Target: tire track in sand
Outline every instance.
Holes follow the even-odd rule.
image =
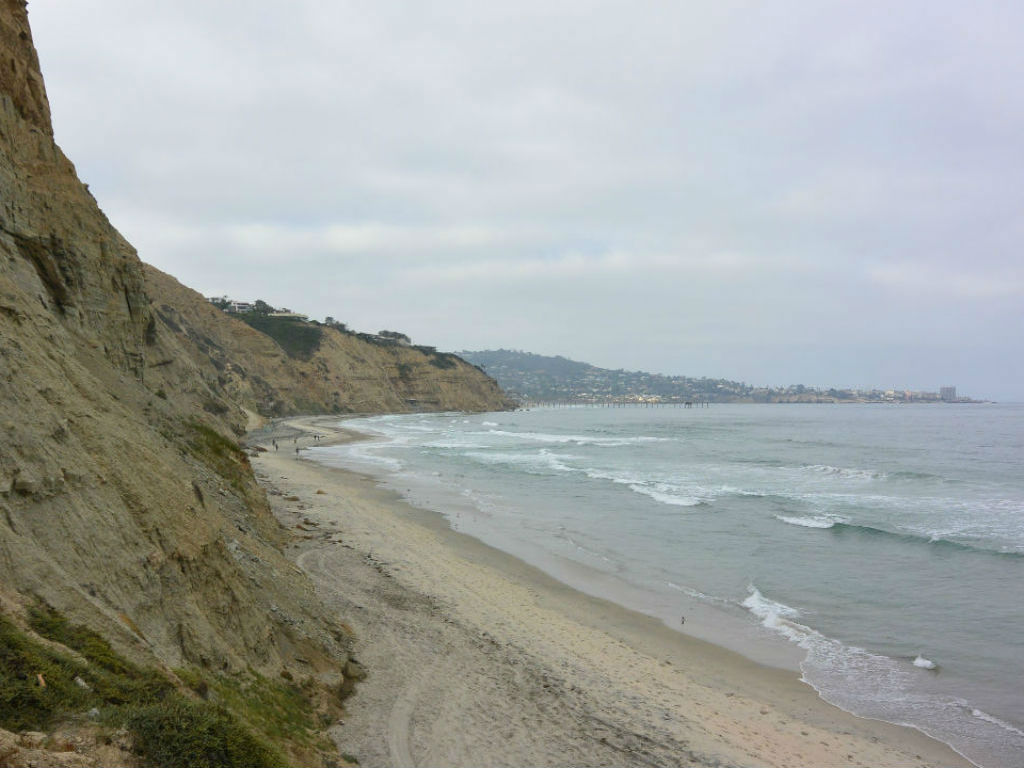
[[[395,768],[415,768],[416,764],[413,758],[410,743],[411,721],[425,681],[435,673],[435,664],[412,677],[402,680],[404,684],[396,697],[386,722],[385,740],[390,758],[389,765]],[[297,566],[316,580],[321,589],[331,589],[330,574],[325,562],[325,556],[329,552],[324,548],[318,547],[302,553],[295,560]]]
[[[386,740],[391,759],[391,764],[397,768],[415,768],[415,763],[412,757],[410,746],[410,723],[420,691],[422,674],[416,680],[402,689],[397,698],[387,720],[386,733]]]

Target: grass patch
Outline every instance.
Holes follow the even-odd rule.
[[[286,765],[284,756],[246,726],[250,721],[265,738],[309,744],[314,740],[307,727],[312,709],[299,690],[264,682],[244,689],[225,680],[215,683],[224,704],[192,700],[157,670],[140,668],[117,654],[106,640],[92,630],[72,623],[48,606],[38,606],[29,610],[29,624],[39,635],[77,651],[85,660],[43,643],[22,631],[6,617],[0,616],[0,727],[14,731],[49,730],[65,718],[98,709],[104,724],[128,729],[145,764],[162,768],[196,767],[257,768]],[[193,671],[185,681],[198,692],[208,692],[204,678]]]
[[[30,627],[40,635],[81,653],[84,657],[101,668],[116,675],[125,675],[130,673],[132,666],[119,657],[107,641],[97,633],[83,626],[71,624],[66,617],[48,606],[41,604],[30,608],[28,612],[28,622]]]
[[[66,713],[86,710],[101,703],[98,696],[74,682],[76,676],[89,681],[86,665],[32,640],[4,617],[0,617],[0,727],[13,731],[44,730]],[[46,685],[41,685],[39,681],[40,674]]]
[[[305,691],[295,684],[283,681],[279,682],[254,674],[248,679],[233,677],[214,676],[207,680],[211,697],[223,704],[229,710],[236,713],[273,743],[284,742],[306,746],[316,746],[316,735],[313,727],[317,722],[313,706]]]
[[[117,708],[129,704],[147,704],[164,700],[175,692],[169,680],[157,671],[138,668],[116,654],[102,637],[87,628],[71,624],[62,616],[48,607],[41,606],[30,609],[28,622],[38,634],[79,652],[86,662],[44,644],[25,634],[6,618],[0,616],[0,726],[12,730],[44,730],[66,715],[91,709]]]
[[[456,368],[460,360],[456,355],[449,353],[434,353],[429,360],[429,364],[435,367],[443,370]]]
[[[270,768],[286,764],[283,757],[247,730],[226,709],[204,702],[195,702],[177,696],[172,701],[128,710],[124,724],[133,734],[136,748],[146,756],[148,764],[157,768],[175,768],[187,766],[192,768]]]
[[[255,329],[272,338],[285,352],[289,357],[308,361],[320,346],[323,333],[323,329],[317,325],[294,318],[276,317],[256,312],[251,312],[235,315],[240,319]]]
[[[235,442],[225,437],[214,429],[200,422],[193,421],[188,423],[190,433],[187,438],[187,444],[191,453],[231,484],[238,491],[244,494],[251,476],[248,458],[242,448]]]

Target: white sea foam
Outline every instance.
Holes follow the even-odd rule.
[[[663,438],[647,436],[615,438],[603,438],[580,435],[571,435],[530,432],[513,432],[497,429],[491,429],[485,434],[546,443],[569,443],[581,445],[589,445],[605,447],[623,447],[638,444],[656,442],[670,442],[671,438]]]
[[[532,470],[544,470],[562,472],[574,472],[574,468],[564,463],[563,459],[570,460],[577,457],[563,454],[555,454],[547,449],[541,449],[537,452],[521,453],[490,451],[466,451],[460,454],[481,464],[496,465],[517,466],[528,472]]]
[[[404,424],[394,426],[395,433],[406,432],[426,433],[435,434],[439,431],[436,424],[422,424],[402,423]]]
[[[739,496],[756,497],[762,497],[766,495],[765,492],[749,490],[725,484],[721,486],[720,491],[724,494],[730,494]]]
[[[843,479],[860,480],[865,480],[886,479],[887,473],[864,469],[835,467],[830,465],[817,464],[815,465],[806,465],[801,468],[804,471],[820,475],[826,475],[835,476]]]
[[[1024,745],[1024,731],[974,707],[968,701],[927,693],[921,690],[909,664],[834,640],[794,620],[800,616],[799,610],[765,597],[754,585],[749,585],[749,597],[741,603],[761,620],[761,624],[792,641],[808,652],[801,666],[804,681],[811,685],[826,700],[855,714],[914,726],[935,737],[954,742],[958,751],[975,761],[974,754],[990,754],[993,744],[999,745],[997,751],[1007,754]],[[984,722],[988,730],[966,729],[961,713],[970,712],[975,719]],[[928,669],[936,668],[934,663],[918,655],[912,666]]]
[[[319,456],[329,452],[352,462],[386,469],[395,472],[402,470],[405,465],[402,461],[392,457],[381,455],[376,452],[383,446],[379,444],[354,443],[349,445],[318,449],[315,453]]]
[[[642,484],[632,484],[628,486],[635,492],[645,495],[663,504],[674,506],[678,506],[689,507],[698,506],[705,503],[701,498],[687,495],[679,495],[671,492],[669,486],[662,484],[656,484],[653,486]]]
[[[895,661],[887,657],[879,656],[853,646],[846,646],[797,621],[802,615],[798,609],[765,597],[752,583],[748,588],[749,595],[741,604],[762,621],[762,625],[790,640],[809,652],[801,668],[805,671],[805,680],[810,669],[828,676],[850,677],[846,685],[847,691],[852,690],[848,682],[855,677],[871,682],[874,673],[874,683],[881,685],[895,668]],[[807,679],[812,686],[821,691],[814,679]],[[868,677],[860,678],[863,673],[868,673]]]
[[[588,468],[583,471],[590,479],[607,480],[617,484],[628,485],[643,483],[645,480],[634,475],[617,474],[593,468]]]
[[[815,634],[813,630],[803,625],[790,621],[801,616],[799,610],[781,603],[765,598],[761,592],[753,585],[748,585],[749,595],[741,604],[762,620],[762,624],[771,629],[779,631],[794,640],[799,641],[808,635]]]
[[[972,716],[986,722],[996,726],[1004,730],[1024,738],[1024,731],[996,717],[976,708],[972,708]]]
[[[666,585],[672,589],[683,593],[699,601],[716,605],[733,607],[735,603],[729,600],[704,593],[698,590],[679,585],[671,581],[665,581]]]
[[[682,485],[658,480],[629,473],[616,473],[594,468],[586,468],[582,470],[590,479],[605,480],[620,485],[628,486],[632,491],[651,498],[660,503],[672,506],[691,507],[710,504],[712,498],[719,494],[714,490],[690,484]]]
[[[776,519],[788,524],[803,527],[821,529],[828,529],[833,527],[836,523],[843,522],[847,522],[847,520],[836,516],[826,515],[822,516],[800,517],[781,515],[774,515]]]

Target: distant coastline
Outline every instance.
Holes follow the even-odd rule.
[[[565,398],[539,399],[526,398],[517,393],[507,391],[510,397],[518,398],[519,407],[561,407],[582,406],[605,407],[640,407],[667,406],[704,407],[712,405],[735,404],[862,404],[893,405],[918,404],[922,403],[942,405],[990,404],[996,401],[962,398],[955,401],[946,401],[924,398],[894,398],[840,397],[820,396],[802,397],[772,396],[766,399],[736,397],[707,400],[698,399],[690,400],[674,399],[642,394],[620,398],[601,399],[580,395]]]
[[[892,404],[923,403],[974,404],[988,402],[959,395],[955,386],[945,384],[936,390],[831,388],[811,387],[800,384],[776,387],[751,385],[743,382],[707,377],[670,376],[645,372],[605,369],[559,356],[554,357],[503,349],[459,352],[459,356],[494,378],[505,392],[523,404],[593,405],[608,406],[643,405],[695,405],[717,403],[866,403]]]

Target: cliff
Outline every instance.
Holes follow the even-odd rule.
[[[290,702],[301,692],[303,717],[330,719],[359,669],[348,659],[346,630],[320,606],[307,579],[280,553],[284,537],[237,441],[248,423],[246,409],[275,415],[300,411],[405,410],[413,397],[429,407],[484,409],[503,404],[497,385],[463,362],[446,370],[430,365],[430,356],[365,348],[343,334],[328,330],[310,360],[292,360],[272,339],[225,315],[167,276],[144,266],[133,249],[112,226],[53,139],[49,108],[23,0],[0,0],[0,514],[0,646],[0,742],[23,725],[38,731],[77,714],[68,701],[99,702],[126,721],[128,705],[195,708],[223,726],[221,710],[201,710],[210,691],[252,687]],[[295,735],[276,745],[293,762],[317,765],[324,755],[310,737]],[[54,677],[79,668],[83,685],[60,700]],[[229,715],[265,734],[277,732],[277,720],[249,720],[237,706]],[[60,654],[48,685],[35,665]],[[111,674],[126,684],[128,693],[110,694]],[[160,682],[144,687],[144,669],[155,669]]]
[[[493,379],[456,356],[406,346],[374,344],[357,335],[314,323],[299,323],[305,343],[301,349],[284,348],[272,338],[210,304],[204,297],[151,266],[144,266],[146,289],[159,327],[187,352],[187,358],[152,358],[149,364],[149,378],[174,383],[182,366],[198,370],[213,395],[268,417],[304,413],[375,413],[432,410],[489,411],[507,409],[512,405]]]

